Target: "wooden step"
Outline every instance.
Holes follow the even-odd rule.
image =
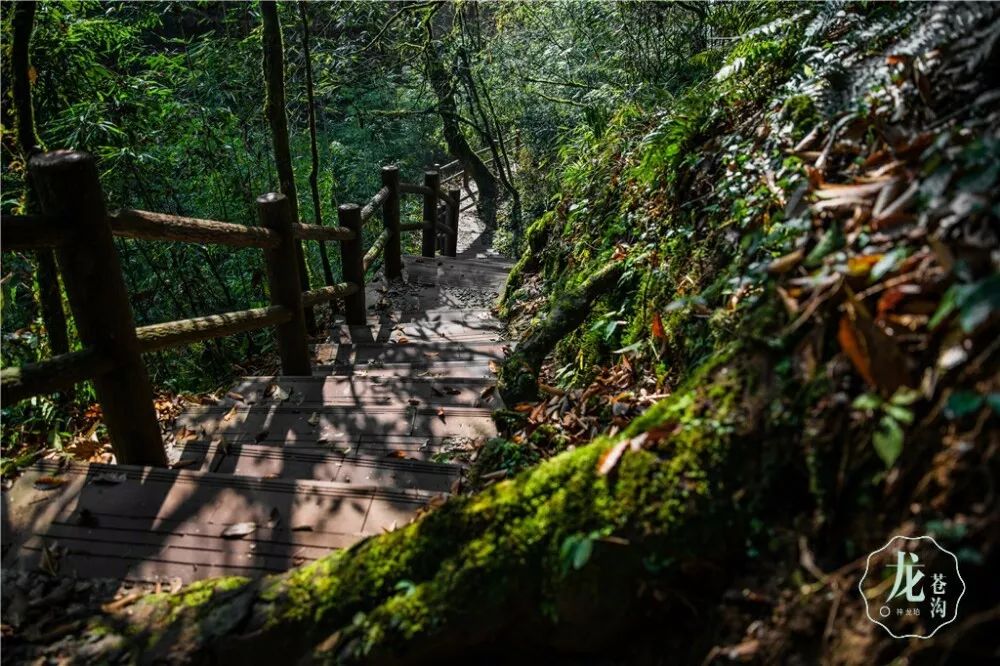
[[[504,358],[507,345],[493,342],[408,342],[400,344],[353,344],[338,344],[326,343],[315,345],[313,349],[314,357],[320,365],[349,366],[353,367],[392,364],[405,364],[414,366],[425,367],[433,363],[464,362],[475,368],[488,367],[490,361],[501,362]]]
[[[62,574],[150,581],[179,578],[184,582],[219,575],[257,576],[309,562],[370,535],[404,524],[437,495],[423,491],[381,488],[374,485],[253,478],[216,473],[74,463],[64,467],[46,461],[27,470],[6,494],[3,504],[5,568],[20,570],[37,569],[45,559]],[[243,522],[257,525],[253,533],[237,538],[224,537],[225,530]],[[53,476],[63,483],[47,491],[39,486]]]
[[[413,489],[447,493],[461,477],[462,469],[460,465],[430,462],[410,457],[404,451],[389,451],[381,455],[361,455],[357,446],[278,446],[263,444],[245,444],[229,443],[218,439],[210,442],[190,442],[184,445],[179,459],[195,461],[191,470],[273,479],[317,480],[392,488]]]
[[[246,405],[284,405],[301,407],[305,409],[326,406],[407,405],[422,406],[457,406],[502,408],[501,401],[495,389],[495,379],[486,377],[442,379],[429,377],[333,376],[294,377],[272,376],[242,378],[223,399],[221,406]]]
[[[360,434],[400,435],[422,437],[460,437],[475,438],[496,436],[496,429],[491,417],[492,409],[457,406],[442,407],[428,406],[370,405],[363,408],[351,407],[321,407],[290,406],[284,405],[238,406],[230,408],[222,406],[192,406],[177,418],[177,426],[189,429],[203,438],[225,433],[238,443],[260,443],[273,442],[285,444],[330,445],[353,442]]]
[[[477,342],[491,342],[495,343],[503,341],[503,328],[501,323],[489,316],[479,319],[466,318],[461,320],[397,322],[387,318],[375,320],[364,326],[351,326],[339,321],[332,326],[329,341],[335,343],[352,343],[361,344],[384,343],[396,343],[402,340],[418,343],[445,342],[453,341],[458,343]]]

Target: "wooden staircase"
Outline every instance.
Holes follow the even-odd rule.
[[[242,377],[217,406],[191,406],[179,419],[169,469],[142,466],[44,462],[31,467],[3,496],[3,567],[81,576],[175,583],[222,575],[254,576],[294,567],[409,521],[422,509],[451,492],[462,479],[463,465],[447,461],[495,433],[491,412],[502,406],[494,387],[494,366],[505,354],[501,325],[489,311],[512,265],[473,245],[461,258],[403,256],[403,280],[367,284],[368,320],[364,327],[337,322],[327,342],[313,346],[313,376]]]

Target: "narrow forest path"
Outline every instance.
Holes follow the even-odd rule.
[[[387,284],[380,275],[367,286],[368,325],[351,327],[337,320],[326,342],[313,346],[314,372],[310,377],[244,377],[215,405],[191,405],[179,418],[171,470],[121,465],[40,463],[26,472],[5,496],[4,568],[26,571],[40,568],[71,575],[178,584],[216,575],[256,575],[288,569],[410,521],[423,507],[440,502],[462,479],[463,463],[478,441],[496,434],[490,412],[500,407],[493,370],[504,355],[502,327],[490,312],[512,264],[492,251],[489,232],[470,209],[461,214],[458,258],[403,256],[404,279]]]

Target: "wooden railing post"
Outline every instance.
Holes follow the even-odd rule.
[[[341,241],[342,279],[347,282],[355,284],[359,287],[354,293],[345,297],[345,315],[348,325],[364,325],[366,321],[365,282],[363,239],[363,226],[360,207],[355,204],[344,204],[338,207],[339,226],[355,231],[355,239]]]
[[[383,225],[390,235],[386,242],[384,250],[384,273],[387,280],[399,279],[402,274],[400,220],[400,181],[399,168],[394,165],[382,167],[381,174],[383,186],[388,189],[389,194],[383,203]]]
[[[298,271],[297,252],[298,241],[294,238],[291,206],[287,197],[279,193],[267,193],[256,199],[259,220],[261,225],[275,232],[282,240],[277,247],[264,249],[271,304],[284,307],[292,313],[291,319],[276,328],[279,355],[281,360],[283,375],[311,375],[306,323],[302,301],[300,278]]]
[[[453,202],[448,204],[448,226],[451,232],[447,239],[447,249],[446,256],[453,257],[457,256],[457,238],[459,222],[460,192],[459,188],[449,188],[447,192]]]
[[[44,214],[71,219],[75,230],[74,242],[60,247],[56,254],[79,335],[84,345],[112,359],[113,369],[94,378],[93,382],[116,457],[123,464],[166,466],[167,461],[153,404],[153,389],[139,350],[134,321],[117,251],[113,239],[95,161],[90,154],[72,151],[55,151],[31,157],[29,168]]]
[[[423,213],[422,249],[421,254],[425,257],[434,257],[436,248],[438,192],[440,185],[440,176],[439,172],[431,170],[424,173],[424,186],[430,190],[424,194]]]

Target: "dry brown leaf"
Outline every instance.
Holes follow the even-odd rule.
[[[34,485],[36,489],[47,491],[56,489],[61,487],[67,483],[67,479],[53,476],[42,476],[35,480]]]
[[[204,460],[203,456],[196,458],[189,458],[181,459],[174,463],[169,467],[172,469],[185,469],[196,465],[200,465]]]
[[[652,316],[651,331],[654,338],[661,340],[666,338],[666,334],[664,328],[660,314],[658,312],[654,312]]]
[[[234,405],[222,418],[223,422],[228,422],[232,420],[237,414],[239,409],[237,405]]]
[[[618,442],[601,456],[598,466],[598,473],[603,476],[608,474],[619,462],[626,449],[630,449],[633,451],[638,451],[646,440],[649,434],[642,433],[636,437]]]
[[[776,259],[769,263],[767,270],[769,274],[780,274],[785,273],[793,269],[801,262],[804,257],[804,249],[801,248]]]

